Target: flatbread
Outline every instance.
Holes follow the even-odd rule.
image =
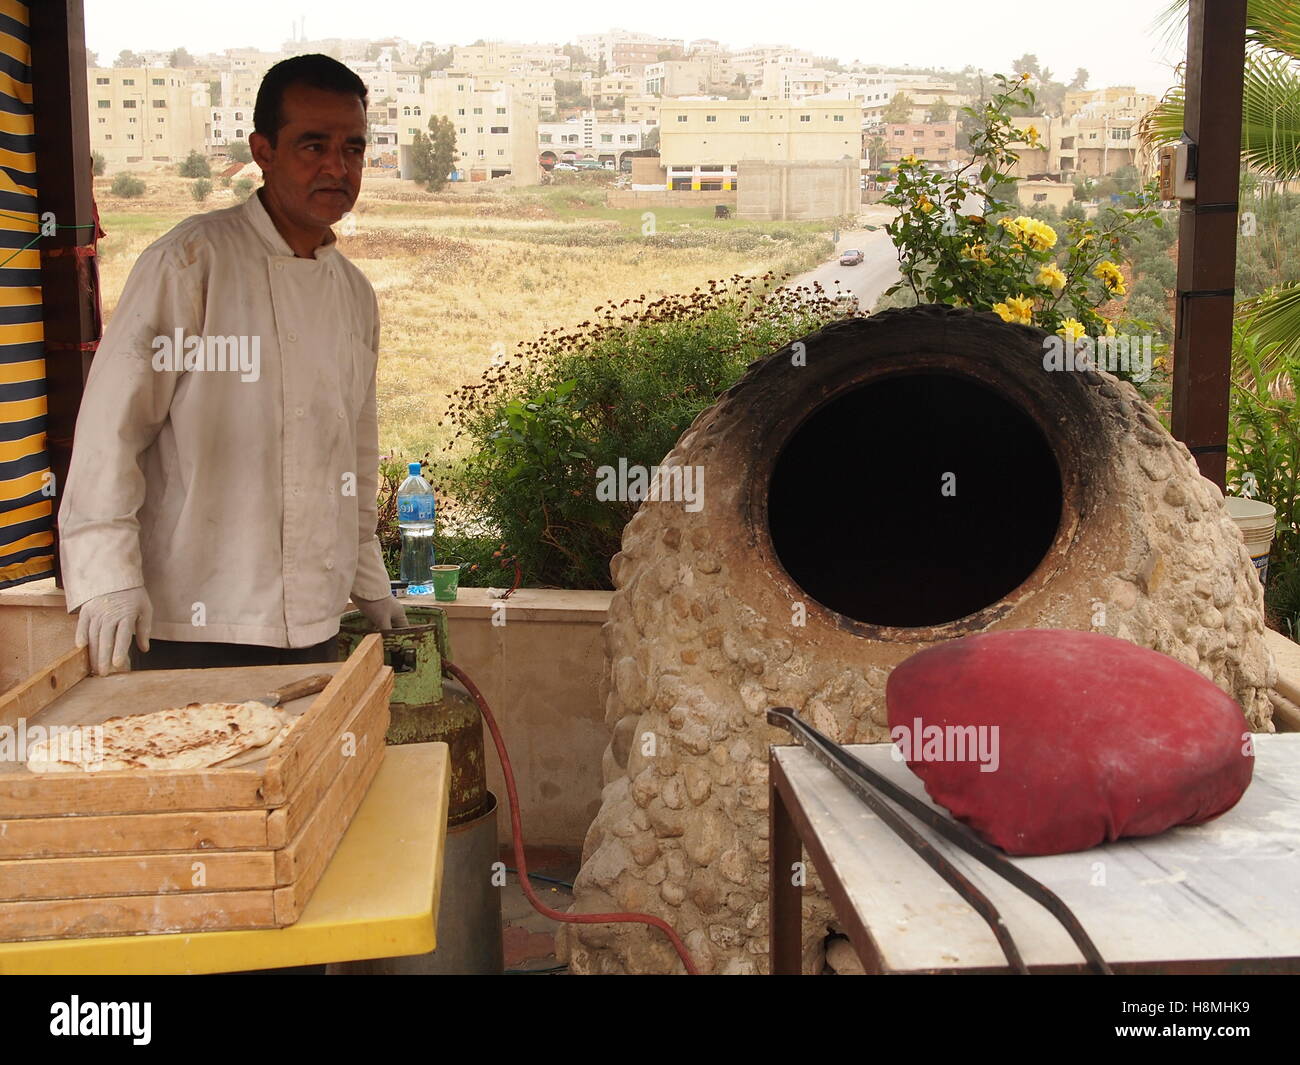
[[[292,729],[301,718],[301,714],[290,718],[285,726],[265,745],[252,748],[214,764],[214,767],[227,768],[238,767],[269,758],[274,753],[279,749]]]
[[[68,733],[33,744],[26,763],[29,770],[38,773],[141,769],[192,769],[208,767],[269,743],[288,725],[284,710],[253,701],[241,703],[196,703],[146,714],[110,718],[96,726],[80,726],[78,735]]]

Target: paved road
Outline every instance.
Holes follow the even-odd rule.
[[[836,250],[836,257],[791,280],[786,287],[809,287],[819,282],[827,294],[851,293],[857,297],[861,310],[870,311],[881,294],[898,279],[896,252],[887,235],[880,229],[875,231],[857,230],[842,232]],[[881,225],[892,216],[893,210],[872,205],[864,208],[859,218],[864,224]],[[864,251],[864,262],[855,266],[838,266],[838,253],[849,247]]]

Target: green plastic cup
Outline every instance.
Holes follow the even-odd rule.
[[[451,564],[444,565],[433,565],[432,571],[434,594],[436,601],[455,601],[457,597],[460,566]]]

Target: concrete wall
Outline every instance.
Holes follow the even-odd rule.
[[[860,179],[860,163],[856,158],[838,161],[797,163],[742,161],[738,166],[738,216],[745,219],[762,220],[819,220],[854,213],[861,200]]]
[[[462,589],[457,602],[446,604],[454,659],[475,681],[496,716],[511,757],[520,794],[525,841],[531,844],[579,847],[600,803],[601,758],[609,736],[598,691],[604,660],[601,632],[611,592],[520,589],[506,602],[503,625],[493,625],[493,604],[482,589]],[[76,615],[67,615],[62,592],[49,580],[0,590],[0,692],[10,689],[74,645]],[[509,839],[509,818],[505,808],[505,791],[495,751],[485,729],[490,786],[503,808],[498,822],[503,841]],[[412,602],[433,605],[432,597],[410,597]]]

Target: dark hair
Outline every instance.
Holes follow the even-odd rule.
[[[275,146],[279,129],[284,125],[283,98],[285,90],[291,85],[300,84],[318,89],[359,96],[364,109],[368,103],[368,93],[365,85],[356,73],[340,62],[324,54],[305,54],[292,57],[277,63],[268,70],[259,87],[254,110],[254,131],[264,136]]]

